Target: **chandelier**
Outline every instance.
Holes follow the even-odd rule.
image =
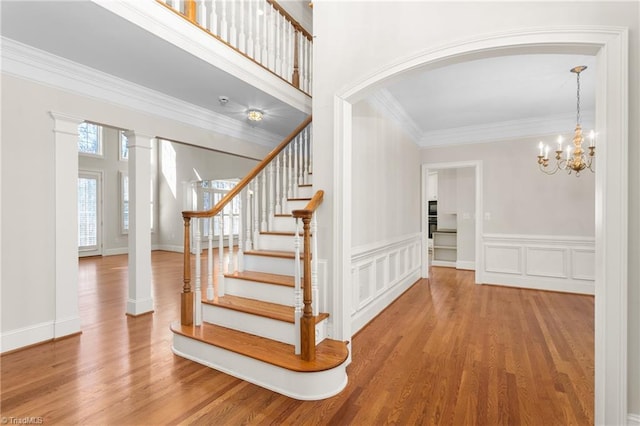
[[[581,171],[588,168],[591,172],[595,172],[595,166],[593,162],[595,155],[595,150],[596,134],[592,129],[589,135],[589,139],[588,154],[582,147],[584,139],[580,122],[580,74],[588,67],[583,65],[572,68],[570,72],[575,73],[577,80],[577,112],[576,125],[573,138],[573,144],[569,143],[565,150],[562,145],[563,141],[562,136],[558,136],[556,153],[555,157],[556,161],[554,167],[549,167],[549,157],[550,147],[540,142],[538,146],[539,152],[537,157],[540,170],[549,175],[554,174],[559,170],[566,170],[570,175],[573,171],[577,177]]]

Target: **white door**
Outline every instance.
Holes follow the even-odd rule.
[[[78,252],[80,257],[87,256],[102,255],[102,250],[101,232],[102,226],[101,210],[102,202],[102,181],[100,173],[80,170],[78,178],[77,191],[78,231]]]

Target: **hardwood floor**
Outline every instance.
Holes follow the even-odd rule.
[[[154,314],[133,318],[125,315],[127,266],[125,255],[80,260],[80,310],[83,334],[1,356],[1,416],[9,418],[42,417],[45,424],[179,424],[236,425],[240,424],[421,425],[496,425],[501,424],[560,425],[593,423],[594,376],[594,297],[474,285],[472,272],[433,267],[431,281],[421,280],[353,338],[353,363],[348,367],[349,385],[340,395],[323,401],[307,402],[293,400],[173,355],[169,323],[179,318],[182,254],[153,252]]]

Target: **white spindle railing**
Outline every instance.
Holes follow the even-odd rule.
[[[184,16],[195,24],[209,31],[212,35],[228,44],[240,52],[306,93],[311,94],[312,81],[311,80],[312,36],[280,6],[271,0],[157,0]],[[297,64],[299,78],[297,84],[294,75],[294,64]]]
[[[195,256],[193,323],[199,326],[202,322],[201,312],[202,282],[201,258],[202,242],[207,243],[207,283],[204,297],[209,301],[225,295],[225,275],[244,271],[246,252],[269,248],[260,246],[260,233],[275,230],[275,217],[292,213],[290,198],[297,198],[299,186],[310,182],[312,144],[310,128],[310,117],[291,134],[268,158],[270,162],[264,161],[251,172],[252,179],[244,178],[237,184],[238,190],[231,188],[218,204],[208,211],[184,212],[185,229],[189,229],[189,221],[191,221],[191,233],[185,233],[185,244],[189,242],[188,234],[193,238],[193,249]],[[308,280],[314,302],[312,308],[315,313],[319,313],[318,280],[317,264],[312,260],[309,272],[301,273],[302,238],[296,217],[296,232],[291,237],[291,248],[295,253],[295,262],[291,272],[294,276],[295,285],[293,302],[296,322],[300,326],[303,316],[302,280]],[[310,235],[313,246],[307,251],[312,252],[317,251],[317,225],[314,218],[309,232],[309,222],[304,218],[306,237]],[[190,293],[190,263],[185,262],[185,285],[182,298],[187,301]],[[217,274],[214,278],[214,237],[218,237],[218,253]],[[300,353],[300,327],[296,327],[296,353]],[[213,183],[199,184],[203,190],[213,191]],[[204,226],[207,235],[203,237],[202,226]]]

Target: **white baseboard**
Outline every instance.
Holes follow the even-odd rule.
[[[5,352],[53,339],[54,337],[54,321],[49,321],[37,324],[1,333],[0,351],[4,353]]]
[[[81,332],[80,319],[79,315],[74,317],[67,318],[65,319],[57,320],[54,325],[54,338],[59,338]]]
[[[629,413],[628,416],[628,426],[640,426],[640,414],[633,413]]]
[[[538,277],[523,276],[484,272],[482,280],[484,284],[498,285],[539,290],[584,294],[591,295],[595,295],[595,286],[593,282],[585,281],[557,279],[557,280]]]
[[[456,269],[467,270],[471,270],[475,271],[475,261],[462,261],[458,260],[457,262],[456,260]]]
[[[127,300],[127,304],[126,313],[130,315],[134,315],[135,316],[151,312],[153,312],[154,308],[154,303],[152,298],[148,298],[146,299],[137,299],[139,300],[129,299]]]
[[[103,256],[108,256],[117,255],[128,254],[128,249],[127,247],[123,247],[121,248],[105,249],[103,252]]]
[[[152,246],[152,250],[159,250],[172,252],[183,253],[184,249],[183,250],[183,246],[179,245],[163,244],[156,244]]]

